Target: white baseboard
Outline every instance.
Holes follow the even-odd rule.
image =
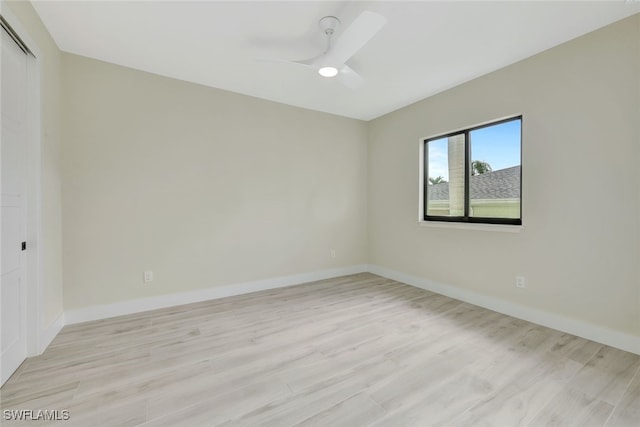
[[[158,309],[238,295],[310,282],[359,273],[367,272],[367,264],[351,266],[314,272],[234,284],[225,286],[208,288],[126,301],[110,304],[94,306],[78,309],[65,311],[64,318],[65,324],[72,324]]]
[[[41,329],[38,339],[38,354],[42,354],[62,329],[65,324],[65,314],[63,311],[58,317],[52,324],[45,328]]]
[[[299,284],[364,272],[369,272],[384,277],[444,295],[498,312],[578,336],[640,355],[640,337],[556,314],[543,311],[486,295],[374,265],[356,265],[341,268],[241,283],[224,286],[171,294],[65,311],[53,324],[42,333],[39,348],[43,351],[55,337],[65,324],[72,324],[181,305]]]
[[[546,312],[482,294],[403,273],[371,264],[368,271],[374,274],[444,295],[498,312],[534,323],[578,336],[597,342],[640,355],[640,337],[581,321],[557,314]]]

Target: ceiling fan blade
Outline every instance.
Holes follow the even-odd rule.
[[[334,63],[339,64],[343,64],[367,43],[386,23],[386,18],[379,14],[369,11],[363,11],[351,25],[344,30],[328,53],[327,57]]]
[[[297,61],[285,59],[275,58],[268,58],[262,57],[254,59],[259,62],[276,63],[281,63],[288,64],[299,65],[307,67],[316,68],[313,62],[317,58],[313,58],[308,60]]]
[[[345,86],[351,89],[356,89],[362,87],[364,84],[364,80],[355,70],[344,64],[339,73],[338,76],[339,81]]]
[[[323,54],[318,56],[304,60],[294,61],[290,61],[300,64],[316,68],[318,68],[324,59],[326,55],[324,54]]]

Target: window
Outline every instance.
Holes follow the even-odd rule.
[[[424,140],[424,221],[438,221],[521,225],[521,132],[522,116],[512,118]]]

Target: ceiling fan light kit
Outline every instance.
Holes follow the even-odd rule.
[[[319,68],[318,72],[321,76],[329,78],[334,77],[339,73],[338,69],[334,67],[330,66],[324,66],[320,68]]]

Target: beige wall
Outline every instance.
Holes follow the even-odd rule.
[[[379,266],[617,330],[640,335],[639,219],[640,69],[640,14],[370,122],[369,159],[369,263]],[[417,224],[419,139],[514,114],[523,114],[523,230],[519,233],[424,227]],[[516,274],[526,276],[527,288],[521,291],[513,286]]]
[[[10,13],[18,19],[19,23],[28,32],[27,36],[35,42],[39,51],[38,59],[41,65],[41,79],[43,140],[41,148],[42,168],[42,238],[41,243],[44,249],[43,270],[41,279],[43,294],[44,307],[41,327],[46,328],[59,317],[63,309],[62,260],[61,190],[60,173],[60,96],[61,75],[60,52],[30,3],[26,1],[3,2],[3,7],[8,7]]]
[[[367,156],[366,123],[310,111],[162,77],[66,53],[63,57],[64,80],[63,202],[65,310],[144,297],[361,264],[366,262],[366,202]],[[143,270],[153,270],[154,282],[143,284]],[[331,248],[336,250],[336,259],[330,256]]]

